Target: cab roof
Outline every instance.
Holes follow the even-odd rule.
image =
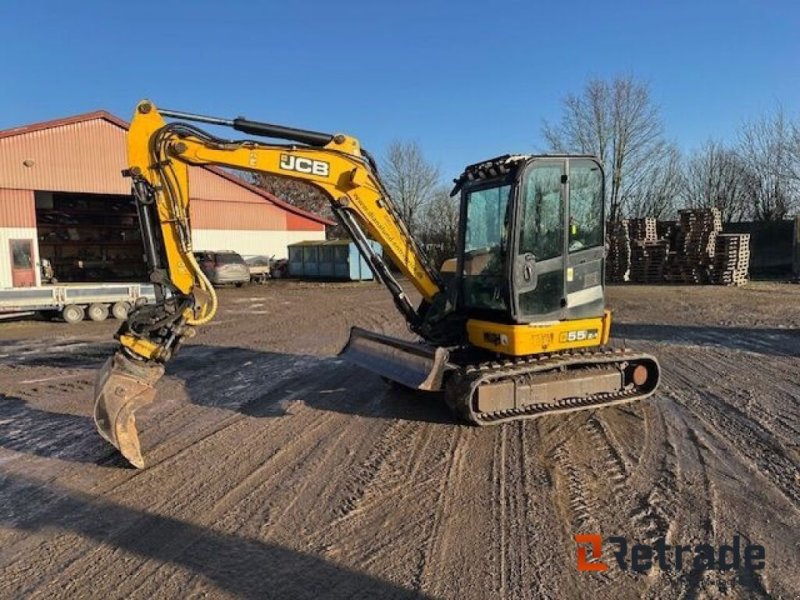
[[[586,158],[597,160],[594,155],[570,154],[543,154],[539,155],[531,154],[506,154],[467,166],[459,177],[454,180],[455,187],[451,193],[451,197],[459,192],[463,186],[473,181],[492,179],[506,176],[530,160],[536,158]]]

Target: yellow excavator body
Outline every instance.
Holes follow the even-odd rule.
[[[460,193],[462,218],[456,257],[434,270],[414,236],[408,230],[378,174],[377,164],[355,138],[236,118],[223,119],[158,108],[147,99],[137,105],[128,135],[129,169],[148,269],[156,290],[156,303],[135,308],[118,332],[119,347],[98,374],[95,386],[95,422],[99,433],[137,467],[144,467],[134,411],[156,399],[156,385],[181,343],[215,316],[218,302],[215,291],[192,254],[187,168],[192,165],[235,168],[305,181],[325,193],[336,216],[393,299],[418,341],[400,340],[354,327],[341,355],[349,361],[412,389],[443,393],[445,400],[461,418],[480,426],[642,399],[656,391],[660,366],[653,356],[607,347],[612,325],[604,294],[604,178],[601,165],[594,157],[507,155],[468,166],[457,180],[454,194]],[[379,241],[386,256],[418,291],[422,302],[415,307],[369,238]],[[197,127],[196,122],[230,127],[252,137],[241,141],[222,140]]]

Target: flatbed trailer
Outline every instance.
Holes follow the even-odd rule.
[[[38,313],[59,315],[69,324],[80,322],[86,317],[95,321],[104,321],[110,314],[121,320],[127,318],[128,311],[137,303],[151,303],[156,300],[153,284],[141,283],[76,283],[74,284],[60,284],[23,288],[0,288],[0,319],[15,317]]]

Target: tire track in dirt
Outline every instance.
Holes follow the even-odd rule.
[[[348,455],[343,448],[356,432],[363,432],[362,423],[357,419],[349,419],[342,427],[340,422],[344,417],[337,415],[336,420],[313,437],[312,445],[306,452],[286,454],[288,463],[278,471],[274,468],[244,495],[237,493],[234,499],[227,498],[217,503],[212,510],[223,516],[216,521],[215,527],[245,537],[272,541],[279,544],[302,548],[311,548],[315,546],[317,525],[311,517],[316,500],[325,497],[320,490],[326,486],[325,475],[345,469],[349,466],[341,461]],[[261,477],[260,472],[252,477]]]
[[[535,421],[524,421],[506,426],[513,442],[508,445],[509,455],[506,465],[507,497],[504,502],[508,505],[508,537],[517,541],[506,545],[507,558],[505,565],[507,572],[508,592],[507,597],[526,598],[561,598],[564,594],[563,574],[555,575],[570,564],[569,559],[562,550],[567,547],[558,521],[555,516],[551,467],[545,460],[546,449],[538,425]]]
[[[618,443],[603,420],[598,418],[597,414],[593,414],[587,421],[587,430],[597,450],[602,453],[603,461],[608,476],[612,483],[615,496],[621,495],[624,491],[629,474],[632,467],[624,457]]]
[[[564,547],[575,548],[574,535],[578,533],[603,533],[604,505],[596,495],[590,471],[574,459],[573,452],[578,452],[583,456],[581,448],[571,449],[577,439],[573,437],[558,445],[550,454],[556,468],[556,495],[561,498],[562,510],[566,518]],[[604,598],[613,591],[614,597],[623,597],[627,584],[619,570],[609,570],[604,572],[590,573],[581,573],[583,580],[578,593]],[[574,553],[564,561],[562,568],[574,568]]]
[[[206,469],[203,464],[197,464],[197,472],[204,472],[204,477],[186,480],[170,477],[171,470],[162,465],[163,477],[160,470],[153,473],[149,470],[140,474],[135,481],[127,481],[128,485],[135,486],[137,496],[146,498],[157,490],[161,491],[162,501],[146,506],[149,511],[159,514],[179,517],[185,513],[196,512],[203,515],[203,522],[212,522],[218,512],[207,506],[203,507],[197,506],[197,499],[207,499],[216,497],[214,489],[221,477],[226,479],[229,471],[211,463]],[[48,588],[39,592],[46,596],[62,582],[67,582],[79,575],[97,574],[98,581],[104,581],[101,558],[107,554],[108,547],[99,546],[85,553],[80,547],[76,549],[74,559],[48,582]],[[143,530],[136,524],[123,523],[115,530],[110,530],[106,533],[111,536],[144,536],[154,539],[163,539],[162,544],[168,547],[171,542],[162,532]],[[302,442],[296,435],[294,440],[290,437],[285,437],[285,442],[272,458],[290,454],[296,446],[303,450]],[[124,556],[117,560],[138,564],[139,568],[132,567],[131,572],[137,572],[136,579],[140,579],[139,572],[146,559],[134,556]],[[127,491],[124,483],[106,497],[125,496]],[[244,445],[242,456],[251,457],[251,461],[260,455]],[[163,554],[176,555],[187,547],[185,545],[167,550],[162,548]],[[216,433],[238,438],[235,432],[226,428]],[[210,443],[226,446],[225,440],[217,439]],[[219,455],[213,447],[208,449],[208,456]],[[69,545],[72,536],[66,534],[61,538]],[[186,472],[186,468],[176,468],[173,472]],[[305,455],[301,453],[296,456],[301,460]],[[109,590],[110,597],[114,597],[113,590]],[[65,554],[70,554],[72,550],[65,550]],[[254,439],[251,446],[256,444]]]
[[[465,451],[464,444],[464,432],[461,426],[454,430],[448,453],[449,457],[446,468],[437,486],[437,493],[434,501],[435,511],[430,523],[430,527],[425,537],[417,566],[411,580],[413,589],[430,591],[437,595],[441,595],[439,564],[447,554],[450,546],[452,531],[448,530],[444,521],[449,517],[450,505],[454,495],[449,493],[458,483],[463,472]]]
[[[267,498],[269,504],[273,499],[273,494],[268,487],[273,490],[283,488],[285,482],[297,473],[299,464],[307,465],[315,462],[309,456],[329,455],[324,447],[324,437],[317,435],[318,443],[310,447],[304,444],[295,427],[291,427],[283,441],[278,438],[279,447],[262,464],[253,469],[253,461],[245,468],[238,464],[233,463],[234,471],[243,471],[251,474],[242,478],[242,482],[226,493],[211,506],[199,507],[196,501],[185,508],[176,506],[178,515],[182,512],[201,512],[204,516],[204,520],[216,528],[229,529],[225,523],[241,521],[247,522],[248,518],[236,518],[237,507],[264,506],[264,501],[255,501],[256,498]],[[318,429],[331,430],[337,435],[345,435],[347,428],[335,427],[329,421],[335,418],[331,415],[326,419],[318,419],[314,427],[301,429],[313,434]],[[153,586],[152,578],[162,570],[170,571],[171,566],[154,563],[149,566],[154,570],[146,577],[137,576],[137,580],[142,581],[142,585]],[[186,550],[188,546],[184,543],[161,553],[176,556]],[[212,499],[219,496],[213,489],[199,494],[191,494],[192,498],[203,498]],[[242,455],[252,455],[246,448]],[[351,422],[350,426],[355,428],[356,424]],[[224,469],[228,474],[231,469]],[[272,436],[262,436],[267,439]]]
[[[658,351],[662,364],[668,365],[659,397],[653,404],[664,416],[668,437],[689,443],[677,444],[678,466],[675,488],[677,494],[671,504],[676,507],[674,525],[667,543],[730,543],[731,525],[720,530],[719,523],[728,523],[732,509],[736,515],[741,509],[726,508],[720,512],[720,494],[714,481],[721,469],[728,474],[721,480],[726,487],[734,476],[743,480],[749,477],[737,467],[709,466],[709,458],[729,464],[742,458],[747,465],[751,461],[737,447],[731,455],[731,430],[728,422],[721,422],[712,414],[722,410],[722,395],[728,391],[734,403],[748,396],[742,391],[748,383],[746,371],[740,375],[735,362],[729,362],[725,369],[719,361],[719,354],[727,351],[714,349],[711,356],[702,353],[702,360],[690,350],[680,352],[680,360],[672,360],[677,350],[668,349],[669,357],[662,349]],[[740,598],[771,597],[759,573],[738,578],[733,574],[713,572],[660,574],[649,591],[657,597],[714,597],[722,594]],[[735,417],[745,418],[740,409],[733,405],[727,412]],[[734,440],[746,444],[746,437],[733,433]],[[758,427],[757,421],[750,418],[747,424]],[[708,395],[714,396],[716,402],[708,402]],[[716,380],[713,388],[705,382]],[[732,533],[743,530],[735,528]]]
[[[666,433],[655,473],[656,479],[651,482],[652,486],[650,490],[638,496],[635,506],[629,515],[634,528],[643,534],[644,543],[651,545],[659,538],[669,538],[675,515],[675,503],[679,478],[676,464],[677,452],[675,444],[672,440],[668,430],[662,420]]]
[[[411,588],[423,585],[426,561],[431,560],[431,528],[435,527],[436,519],[425,511],[436,509],[445,500],[442,496],[442,480],[453,469],[456,428],[409,421],[396,420],[381,425],[368,452],[340,475],[332,503],[338,510],[313,510],[311,516],[319,520],[313,531],[313,539],[308,542],[330,560],[345,561],[380,577],[395,580],[405,580]],[[420,512],[403,508],[408,502],[420,508]],[[365,537],[362,531],[374,531],[375,535]],[[425,453],[415,460],[415,453]]]
[[[505,478],[506,497],[501,500],[506,504],[506,536],[516,542],[505,544],[506,556],[504,566],[506,570],[507,594],[508,598],[530,598],[534,591],[539,598],[556,598],[560,596],[557,583],[542,575],[552,569],[552,554],[542,550],[559,537],[552,526],[553,515],[548,512],[541,503],[543,494],[547,500],[549,478],[535,477],[534,470],[539,471],[544,468],[536,454],[542,450],[535,423],[524,421],[507,426],[509,441],[506,445],[508,456],[505,462],[506,472]],[[534,494],[540,502],[533,502]]]
[[[484,517],[484,521],[489,524],[488,537],[490,551],[487,560],[490,567],[487,571],[485,589],[498,597],[505,597],[507,584],[506,577],[507,546],[506,515],[506,478],[507,434],[508,428],[504,425],[497,428],[496,440],[491,449],[488,513],[490,517]]]
[[[505,564],[507,572],[506,578],[511,598],[525,597],[526,593],[525,586],[530,580],[528,565],[532,558],[528,553],[528,538],[525,524],[528,517],[526,513],[528,488],[527,481],[527,457],[525,453],[525,423],[519,423],[509,427],[508,433],[510,442],[507,446],[509,454],[506,464],[507,474],[505,479],[508,489],[504,501],[507,505],[506,513],[507,517],[508,537],[516,540],[516,544],[507,544]]]
[[[493,479],[496,483],[496,493],[493,504],[499,508],[496,518],[498,525],[497,530],[499,534],[497,555],[499,560],[495,571],[498,575],[498,592],[505,597],[507,584],[507,571],[506,567],[508,552],[506,506],[507,490],[506,479],[507,475],[506,468],[507,444],[507,427],[502,426],[500,444],[498,449],[497,460],[493,467]]]
[[[725,521],[716,484],[711,473],[719,469],[709,463],[717,458],[711,446],[712,432],[708,431],[695,415],[677,402],[670,404],[670,414],[677,429],[681,432],[680,439],[686,439],[689,443],[681,446],[681,477],[677,487],[681,492],[678,504],[681,512],[682,524],[667,541],[672,544],[695,544],[709,543],[718,545],[731,542],[722,525]],[[679,573],[669,572],[661,575],[661,583],[669,583],[669,587],[653,586],[660,594],[686,598],[703,598],[723,595],[738,598],[770,598],[758,574],[723,573],[715,570],[695,572],[685,570]],[[669,389],[665,393],[674,400],[676,392]]]
[[[702,394],[697,391],[696,382],[706,380],[712,374],[718,375],[697,361],[687,360],[676,354],[672,359],[681,366],[681,370],[675,370],[673,374],[685,391],[678,400],[704,421],[706,425],[714,429],[733,447],[748,460],[751,466],[781,491],[796,509],[800,509],[800,489],[797,484],[797,466],[784,452],[784,444],[776,438],[774,433],[765,429],[734,405],[725,400],[725,388],[704,386]]]
[[[407,445],[408,437],[413,436],[414,430],[410,423],[395,421],[388,424],[373,445],[369,455],[354,471],[353,475],[341,485],[343,498],[334,510],[335,517],[329,527],[337,527],[343,522],[351,519],[370,506],[370,501],[365,496],[390,456]]]
[[[652,493],[659,495],[650,506],[649,512],[661,518],[660,527],[645,541],[651,545],[656,538],[664,538],[667,545],[709,543],[715,538],[713,493],[707,469],[704,462],[701,444],[683,443],[698,438],[686,420],[681,406],[673,401],[669,389],[662,391],[662,397],[659,404],[659,429],[664,435],[662,445],[667,447],[658,463],[661,476],[654,480],[655,484]],[[648,593],[653,597],[685,597],[696,590],[704,575],[671,570],[663,571],[655,564],[646,580]],[[648,501],[654,500],[648,494]]]
[[[173,469],[174,464],[181,459],[181,452],[177,455],[174,455],[145,471],[137,474],[137,481],[133,482],[130,478],[115,488],[106,492],[115,491],[125,492],[124,485],[130,483],[146,490],[147,486],[142,478],[159,480],[161,471],[168,472]],[[217,422],[216,428],[200,440],[195,440],[195,445],[188,447],[195,453],[199,452],[201,456],[208,455],[213,456],[217,454],[213,448],[206,449],[202,447],[204,443],[213,441],[215,437],[225,434],[227,429],[236,425],[248,418],[241,415],[231,416],[226,422]],[[175,498],[202,496],[205,492],[202,485],[197,485],[195,490],[183,489],[183,492],[192,492],[183,496],[179,495],[164,500],[170,503],[175,512],[180,512],[184,507],[180,500]],[[257,448],[258,440],[254,439],[249,448],[248,444],[240,445],[240,450],[247,456],[258,456]],[[311,427],[302,427],[305,431],[313,433],[314,429],[324,422],[324,417],[327,417],[333,413],[323,413],[323,420],[315,416]],[[160,509],[164,506],[162,505],[151,506],[151,509]],[[206,479],[191,480],[200,483],[206,481]],[[209,469],[212,473],[216,470],[212,464]],[[287,429],[286,434],[291,435],[291,431]],[[262,433],[270,433],[265,428]],[[276,422],[274,427],[281,427]]]
[[[572,435],[561,441],[552,454],[556,466],[558,496],[565,497],[568,540],[564,545],[574,549],[573,533],[601,533],[606,541],[612,535],[623,535],[632,543],[651,543],[659,537],[668,538],[674,529],[676,493],[672,488],[678,478],[675,444],[672,440],[659,406],[660,398],[629,407],[602,409],[588,413],[575,423]],[[611,599],[641,597],[654,592],[650,597],[662,597],[663,585],[651,586],[661,578],[640,576],[621,570],[611,563],[608,571],[596,573],[580,573],[582,584],[573,593]],[[637,454],[624,450],[614,431],[621,427],[630,434],[632,426],[640,429],[635,439],[641,439],[643,444]],[[564,561],[569,565],[574,564],[574,553]],[[613,547],[604,548],[604,556],[609,557]],[[571,582],[566,581],[560,589],[570,588]]]

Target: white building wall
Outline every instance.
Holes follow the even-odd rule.
[[[297,242],[311,240],[324,240],[326,235],[324,231],[244,230],[229,230],[195,229],[192,233],[192,241],[194,249],[198,251],[202,250],[209,251],[232,250],[245,257],[257,255],[273,256],[277,258],[288,258],[287,246]]]
[[[41,285],[39,262],[37,230],[35,228],[21,227],[0,227],[0,288],[11,288],[13,284],[11,270],[11,262],[12,260],[9,241],[13,239],[30,239],[33,243],[34,263],[36,282],[36,286]]]

